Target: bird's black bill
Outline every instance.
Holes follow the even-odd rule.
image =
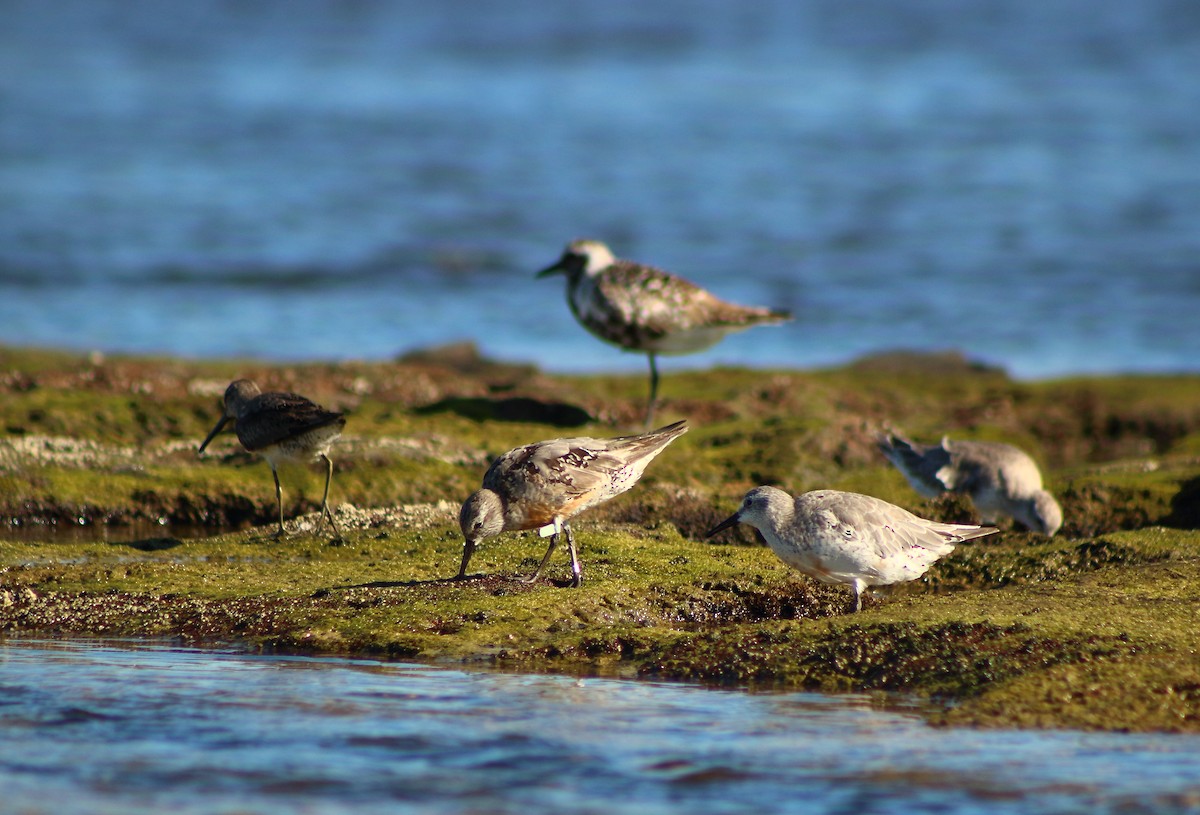
[[[464,546],[460,569],[455,579],[461,580],[467,578],[467,569],[473,553],[476,547],[476,541],[467,538],[464,542]]]
[[[535,278],[540,279],[556,274],[565,272],[565,267],[561,259],[554,264],[536,273]]]
[[[740,521],[739,513],[734,513],[734,514],[710,530],[705,535],[706,538],[711,537],[721,532],[738,524]]]
[[[228,416],[223,416],[216,425],[200,445],[198,452],[202,453],[215,436],[221,431],[230,419]]]

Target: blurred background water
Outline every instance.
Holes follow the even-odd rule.
[[[1200,736],[931,729],[912,713],[874,710],[864,697],[794,693],[756,694],[650,682],[498,674],[366,661],[273,657],[142,646],[11,641],[0,646],[0,812],[30,815],[177,813],[463,813],[689,815],[736,813],[816,813],[990,815],[1059,813],[1172,815],[1200,811]]]
[[[1186,0],[863,0],[654,0],[513,0],[503,3],[282,0],[250,3],[171,0],[5,0],[0,12],[0,342],[104,351],[293,359],[386,359],[409,348],[472,338],[490,355],[536,362],[552,370],[643,369],[644,360],[602,345],[573,323],[559,282],[532,279],[575,236],[603,238],[617,254],[674,270],[734,301],[792,308],[797,322],[734,337],[708,353],[667,365],[822,366],[887,348],[957,349],[1028,378],[1083,372],[1196,370],[1200,282],[1200,4]]]

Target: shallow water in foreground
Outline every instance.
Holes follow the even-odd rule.
[[[132,644],[10,642],[0,646],[0,781],[6,813],[264,812],[617,812],[628,813],[848,812],[863,813],[1200,812],[1200,736],[933,730],[912,714],[872,710],[861,697],[806,694],[755,694],[649,682],[490,673],[358,660],[260,656]]]

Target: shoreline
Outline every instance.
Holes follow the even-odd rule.
[[[454,516],[494,455],[521,443],[558,436],[620,436],[640,420],[646,377],[638,374],[551,375],[526,364],[487,360],[461,347],[410,354],[397,362],[292,363],[104,356],[1,347],[0,515],[8,525],[84,519],[111,531],[103,540],[32,540],[0,532],[0,637],[169,637],[186,644],[237,642],[258,650],[698,681],[723,686],[895,693],[933,703],[924,716],[934,725],[1200,731],[1200,425],[1200,374],[1095,376],[1029,382],[951,355],[889,354],[822,371],[686,370],[663,375],[661,420],[690,419],[693,429],[659,459],[633,491],[581,516],[575,526],[586,576],[582,589],[563,588],[570,572],[559,558],[533,587],[518,582],[539,560],[543,545],[528,533],[506,533],[483,544],[472,563],[476,579],[451,582],[463,546]],[[932,519],[970,522],[973,510],[962,499],[923,501],[873,449],[873,434],[889,426],[922,440],[951,436],[1011,441],[1035,455],[1068,520],[1053,540],[1006,528],[995,541],[963,544],[921,580],[867,596],[862,614],[846,614],[849,590],[817,584],[788,570],[744,528],[718,542],[703,541],[702,532],[730,513],[747,487],[773,482],[793,493],[824,486],[873,494]],[[269,468],[225,434],[200,458],[194,451],[214,420],[223,385],[242,375],[270,389],[295,391],[350,415],[343,441],[334,447],[332,502],[346,538],[337,544],[308,534],[323,479],[317,468],[281,467],[290,538],[270,539],[274,500]]]
[[[132,350],[61,345],[15,345],[0,338],[0,352],[18,351],[87,360],[97,365],[120,360],[172,361],[199,366],[220,363],[235,363],[254,369],[394,365],[425,362],[446,363],[468,359],[494,364],[536,370],[547,376],[567,378],[606,377],[635,377],[646,373],[645,356],[640,352],[609,346],[607,355],[579,368],[562,368],[517,355],[511,358],[489,352],[472,338],[448,338],[445,342],[398,348],[393,352],[367,356],[349,355],[284,357],[248,354],[214,355],[174,354],[168,349]],[[916,367],[930,372],[937,369],[991,371],[1002,375],[1014,384],[1034,385],[1072,381],[1133,378],[1184,377],[1200,375],[1200,371],[1163,364],[1156,367],[1088,369],[1080,367],[1053,369],[1033,374],[1021,374],[1007,359],[971,353],[955,347],[933,347],[885,346],[875,350],[790,365],[771,363],[760,365],[721,356],[720,345],[701,354],[665,355],[659,358],[662,375],[686,375],[722,370],[739,370],[763,372],[819,373],[854,368]]]

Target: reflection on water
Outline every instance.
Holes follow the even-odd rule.
[[[14,642],[0,647],[0,783],[7,813],[161,812],[511,812],[530,813],[941,812],[1200,812],[1200,737],[932,730],[911,715],[874,711],[859,698],[799,694],[751,694],[645,682],[502,674],[347,660],[269,657],[140,646],[118,647],[81,643]]]

